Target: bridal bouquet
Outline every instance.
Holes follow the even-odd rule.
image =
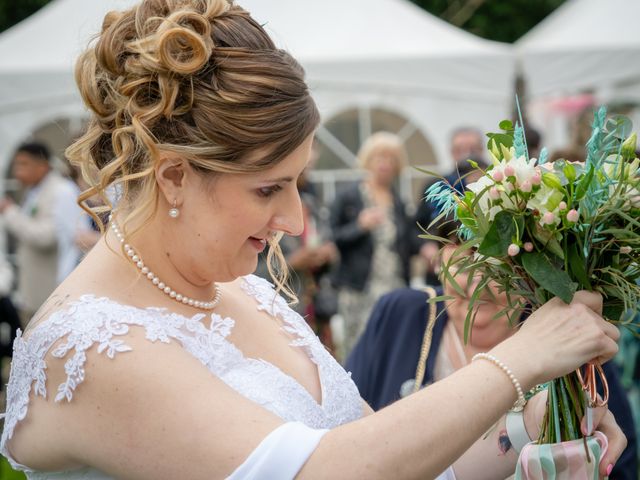
[[[470,299],[471,307],[465,323],[465,342],[470,335],[476,303],[489,282],[494,282],[507,294],[508,304],[501,314],[509,315],[511,320],[519,319],[524,311],[534,309],[555,296],[570,304],[576,290],[583,289],[600,292],[604,298],[604,315],[608,320],[621,324],[630,323],[640,302],[640,161],[635,155],[636,135],[631,133],[631,122],[623,116],[608,117],[602,107],[596,114],[585,161],[577,163],[560,159],[552,163],[546,161],[546,151],[542,151],[539,159],[529,157],[522,128],[507,121],[499,123],[503,132],[487,134],[491,164],[485,171],[472,164],[480,178],[462,194],[444,182],[435,183],[427,192],[427,201],[435,202],[440,213],[432,225],[453,217],[458,223],[457,234],[461,240],[460,251],[472,250],[474,255],[453,255],[451,263],[443,267],[444,278],[463,294],[462,288],[453,280],[451,267],[463,269],[480,280]],[[550,383],[546,418],[537,444],[551,444],[581,439],[580,421],[587,408],[607,401],[596,396],[596,375],[604,376],[599,365],[591,365]],[[429,235],[424,236],[446,243],[450,240]]]

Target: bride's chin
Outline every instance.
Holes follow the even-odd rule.
[[[233,271],[232,269],[232,274],[233,278],[227,281],[232,281],[237,278],[251,274],[255,274],[257,269],[258,263],[258,259],[256,255],[255,259],[242,262],[242,265],[238,265]]]

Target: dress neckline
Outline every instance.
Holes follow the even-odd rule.
[[[159,307],[155,306],[141,307],[120,302],[105,295],[97,295],[90,293],[83,294],[76,299],[67,301],[65,306],[55,311],[35,326],[26,337],[20,336],[21,341],[28,342],[30,337],[38,330],[60,315],[67,315],[75,308],[82,305],[87,305],[97,301],[117,306],[131,311],[159,315],[167,319],[173,319],[192,325],[199,325],[201,329],[200,333],[218,333],[240,358],[244,362],[252,364],[257,363],[262,363],[296,384],[313,402],[317,407],[324,409],[326,405],[325,385],[322,369],[314,354],[312,347],[313,343],[308,341],[307,335],[314,333],[310,330],[307,332],[287,317],[292,313],[296,315],[291,309],[285,310],[275,307],[276,300],[286,303],[272,288],[269,292],[274,295],[269,301],[259,298],[259,293],[255,287],[260,281],[272,287],[268,281],[254,275],[242,276],[240,285],[243,291],[256,302],[257,309],[281,320],[281,324],[279,328],[291,337],[290,347],[301,347],[307,357],[315,367],[315,374],[320,390],[320,401],[303,385],[293,376],[285,372],[278,366],[267,360],[247,356],[236,344],[229,340],[228,336],[235,325],[235,320],[230,317],[224,317],[215,312],[200,312],[190,316],[175,312],[166,307]],[[224,323],[228,324],[223,332],[217,327]],[[202,320],[208,316],[211,320],[207,326]],[[305,321],[300,316],[300,322]]]

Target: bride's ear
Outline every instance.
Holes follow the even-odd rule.
[[[157,163],[155,167],[155,178],[161,194],[169,205],[181,205],[184,197],[184,190],[189,183],[188,176],[193,173],[187,161],[177,158],[162,158]]]

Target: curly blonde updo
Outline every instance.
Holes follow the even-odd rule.
[[[93,115],[86,133],[67,149],[67,157],[78,167],[91,187],[79,197],[82,205],[90,197],[97,194],[106,202],[101,212],[112,208],[105,191],[115,185],[119,195],[119,209],[127,213],[126,222],[136,216],[146,221],[155,213],[159,196],[154,176],[154,166],[162,155],[174,155],[187,160],[194,169],[202,174],[251,173],[271,167],[296,149],[319,123],[319,114],[305,83],[303,69],[288,53],[277,48],[261,26],[243,9],[226,0],[146,0],[130,10],[106,14],[101,32],[95,41],[78,59],[75,76],[83,99]],[[100,210],[92,209],[93,218]]]

